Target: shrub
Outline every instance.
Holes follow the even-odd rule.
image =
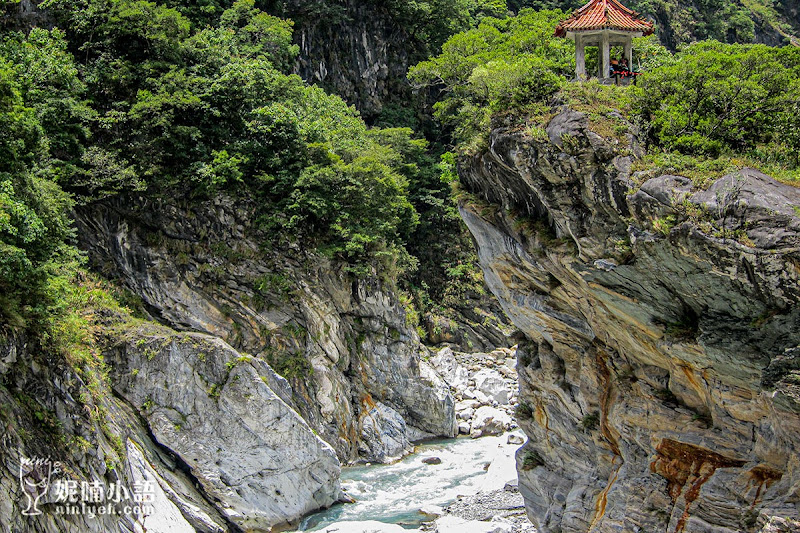
[[[452,36],[443,46],[441,54],[415,66],[409,72],[409,79],[418,86],[437,86],[442,88],[444,96],[434,107],[434,116],[452,130],[455,139],[463,148],[475,143],[477,139],[488,133],[490,114],[511,110],[520,111],[527,106],[547,99],[559,89],[562,75],[569,75],[573,67],[574,42],[553,37],[553,28],[565,14],[558,10],[538,12],[529,9],[521,11],[518,16],[505,19],[485,18],[478,28]]]
[[[519,420],[531,420],[533,417],[533,409],[528,403],[524,402],[520,402],[515,408],[515,417]]]
[[[523,460],[522,466],[522,470],[531,470],[539,466],[544,466],[545,462],[541,455],[537,451],[533,450],[527,450],[524,455]]]
[[[600,417],[598,412],[594,412],[587,414],[581,419],[580,424],[583,429],[587,431],[591,431],[597,429],[599,426],[600,421]]]
[[[659,67],[643,76],[633,93],[633,111],[649,122],[651,139],[660,146],[688,154],[716,156],[724,150],[748,151],[763,143],[786,144],[797,151],[797,136],[783,134],[795,130],[798,124],[796,113],[800,99],[800,50],[771,48],[763,45],[728,45],[711,41],[693,44],[679,54],[677,62]]]

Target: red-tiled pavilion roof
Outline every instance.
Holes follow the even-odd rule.
[[[573,32],[606,29],[634,32],[642,32],[644,36],[652,34],[654,30],[653,23],[640,18],[638,13],[624,6],[617,0],[592,0],[574,12],[570,17],[559,23],[555,31],[555,36],[564,37],[568,31]]]

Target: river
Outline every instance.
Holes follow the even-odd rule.
[[[501,436],[472,439],[466,437],[428,442],[417,446],[414,453],[391,465],[377,464],[342,468],[342,485],[348,494],[358,500],[353,504],[341,504],[304,518],[297,531],[318,531],[332,523],[371,520],[398,525],[415,531],[426,518],[419,510],[424,507],[437,506],[442,507],[456,500],[458,496],[466,496],[503,487],[505,483],[516,478],[514,454],[520,444],[507,444],[508,433]],[[423,463],[423,458],[438,457],[442,464],[431,465]]]

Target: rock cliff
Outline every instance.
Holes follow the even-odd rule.
[[[255,219],[253,205],[221,198],[208,203],[183,204],[170,201],[113,202],[87,209],[78,216],[83,243],[97,269],[117,279],[142,298],[150,314],[174,328],[211,334],[272,365],[292,386],[285,398],[336,451],[342,461],[386,461],[408,452],[411,441],[428,436],[455,436],[454,401],[447,387],[420,357],[427,352],[394,294],[376,279],[356,281],[339,265],[313,253],[290,248],[281,251],[264,249],[251,222]]]
[[[461,214],[475,238],[486,280],[513,322],[526,334],[517,351],[520,389],[519,423],[530,439],[518,452],[518,471],[528,513],[541,532],[693,532],[796,531],[800,528],[800,378],[797,371],[800,333],[800,192],[749,168],[720,179],[703,191],[681,176],[660,176],[647,180],[631,168],[641,151],[633,134],[625,141],[604,138],[591,130],[586,115],[562,106],[546,127],[546,135],[535,139],[509,127],[494,130],[487,151],[459,162],[462,184],[474,195],[461,202]]]
[[[374,119],[388,102],[401,102],[411,94],[406,75],[411,61],[420,59],[413,56],[415,47],[419,46],[403,27],[396,22],[385,7],[377,3],[348,0],[339,3],[311,2],[304,0],[289,0],[279,14],[295,21],[294,41],[299,47],[300,53],[294,70],[309,83],[321,85],[356,107],[367,120]]]
[[[0,397],[4,429],[0,469],[0,531],[79,532],[129,531],[178,531],[182,532],[269,531],[340,500],[340,464],[333,449],[316,435],[295,410],[279,397],[288,391],[288,384],[260,360],[238,352],[222,341],[208,335],[185,333],[98,309],[97,329],[108,366],[97,368],[97,373],[109,371],[112,390],[53,356],[42,353],[39,346],[20,335],[6,334],[0,347]],[[47,466],[31,466],[25,459],[48,461]],[[40,494],[36,507],[31,511],[29,498]],[[100,500],[88,499],[89,490],[96,490]],[[27,483],[42,483],[43,494]],[[100,506],[115,510],[101,513]]]
[[[82,532],[87,531],[270,531],[343,499],[339,482],[341,461],[390,461],[411,451],[412,441],[431,436],[454,436],[458,430],[450,388],[421,357],[428,354],[391,287],[376,278],[356,280],[343,266],[293,246],[272,248],[253,226],[254,207],[246,202],[221,197],[209,203],[129,198],[84,207],[76,215],[79,237],[96,269],[128,288],[138,319],[116,304],[94,300],[91,283],[81,309],[92,339],[78,342],[69,353],[51,353],[12,327],[0,331],[0,418],[4,430],[0,453],[0,531]],[[143,517],[117,509],[116,516],[61,512],[63,482],[116,486],[132,495],[145,481],[153,485],[151,511]],[[39,501],[42,515],[23,515],[34,485],[47,477],[51,484]],[[58,473],[26,465],[24,457],[58,461]]]

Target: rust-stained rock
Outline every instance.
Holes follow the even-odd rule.
[[[632,135],[628,147],[592,133],[585,115],[563,107],[547,127],[548,139],[535,141],[521,132],[499,129],[492,132],[487,151],[459,161],[462,186],[481,199],[461,202],[461,215],[478,243],[478,254],[488,285],[523,335],[517,352],[521,402],[529,407],[530,416],[518,421],[529,438],[518,454],[520,485],[529,515],[541,532],[571,533],[633,531],[736,533],[779,530],[800,516],[800,285],[800,191],[750,169],[723,177],[707,191],[700,191],[684,176],[661,176],[638,187],[630,175],[634,154],[642,152]],[[526,456],[539,458],[536,468],[523,468]]]

